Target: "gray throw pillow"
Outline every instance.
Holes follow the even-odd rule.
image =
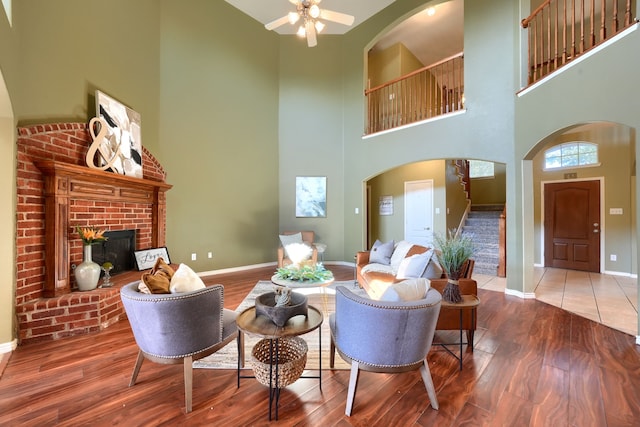
[[[390,259],[394,249],[395,242],[392,240],[383,244],[380,240],[376,240],[370,252],[369,263],[376,263],[386,265],[390,265]]]
[[[402,260],[398,269],[396,276],[396,278],[400,280],[412,278],[418,278],[422,276],[428,264],[432,258],[433,250],[429,249],[428,251],[421,254],[413,255]]]

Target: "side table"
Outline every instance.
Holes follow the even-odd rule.
[[[318,376],[302,376],[299,378],[317,378],[319,381],[319,387],[321,390],[322,382],[322,335],[319,329],[323,321],[323,314],[316,308],[309,305],[307,316],[295,316],[289,319],[284,326],[279,327],[268,318],[266,316],[256,315],[255,305],[246,309],[237,316],[236,323],[240,333],[245,333],[272,340],[271,350],[278,347],[278,339],[286,337],[292,337],[302,335],[312,331],[318,329],[319,357]],[[278,387],[278,366],[277,349],[275,358],[270,353],[271,369],[276,368],[276,377],[275,384],[272,384],[272,376],[270,372],[269,401],[269,422],[272,418],[272,408],[275,403],[275,419],[278,420],[278,410],[280,391]],[[240,376],[240,356],[238,360],[237,377],[237,383],[240,388],[240,378],[255,378],[252,376]]]
[[[459,369],[462,370],[463,356],[463,345],[469,345],[473,353],[473,340],[470,342],[463,342],[463,312],[468,309],[471,313],[472,324],[475,323],[476,310],[480,302],[479,298],[475,295],[462,295],[462,301],[458,303],[453,303],[442,300],[441,305],[441,309],[450,310],[459,310],[459,342],[455,343],[434,343],[434,345],[438,345],[442,347],[459,361]],[[459,356],[457,355],[448,348],[449,345],[459,345]]]

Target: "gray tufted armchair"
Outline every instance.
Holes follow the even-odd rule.
[[[138,291],[138,281],[124,286],[121,290],[121,298],[137,344],[140,349],[129,386],[134,386],[144,358],[163,364],[184,364],[184,379],[186,412],[192,412],[192,363],[217,351],[238,337],[238,332],[235,321],[236,315],[234,311],[224,309],[223,301],[224,289],[222,285],[215,285],[192,292],[169,294],[146,294]],[[244,353],[241,339],[237,339],[239,355]]]
[[[388,373],[396,373],[419,369],[432,407],[437,410],[439,406],[426,357],[431,347],[441,303],[441,294],[433,288],[429,289],[424,299],[407,302],[396,302],[378,301],[359,296],[339,285],[336,289],[336,310],[330,317],[331,340],[330,367],[334,365],[336,349],[344,360],[351,363],[351,370],[345,414],[351,415],[360,370]]]

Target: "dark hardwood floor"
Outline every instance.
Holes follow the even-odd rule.
[[[440,405],[439,411],[431,409],[419,372],[392,375],[362,372],[352,416],[344,416],[349,371],[324,371],[321,392],[316,380],[300,380],[282,391],[278,425],[321,426],[441,426],[638,426],[640,417],[640,347],[635,345],[633,337],[535,300],[524,300],[497,292],[481,290],[475,351],[465,353],[463,370],[459,372],[457,361],[442,349],[434,347],[428,358]],[[102,426],[113,425],[134,426],[267,425],[268,396],[266,388],[253,380],[243,380],[240,389],[236,387],[235,370],[193,370],[193,412],[185,415],[182,365],[160,365],[144,361],[136,386],[128,387],[137,351],[128,323],[123,321],[99,333],[49,342],[20,346],[0,366],[0,421],[0,426]],[[269,267],[207,278],[206,283],[225,284],[225,306],[234,309],[258,280],[267,280],[275,269]],[[353,280],[353,268],[330,266],[338,280]]]

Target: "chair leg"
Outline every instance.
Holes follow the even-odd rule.
[[[240,368],[244,368],[245,366],[245,347],[244,334],[242,331],[238,331],[237,343],[238,349],[239,364]]]
[[[332,369],[334,368],[335,360],[335,345],[332,337],[330,341],[330,368]]]
[[[192,410],[192,370],[193,370],[192,366],[193,360],[192,355],[184,358],[183,362],[184,364],[184,375],[185,397],[186,413],[190,413]]]
[[[435,389],[430,372],[426,358],[425,359],[420,367],[420,372],[424,383],[432,406],[435,410],[439,410],[439,404],[436,395]]]
[[[350,376],[346,406],[345,413],[347,416],[351,416],[355,395],[359,374],[359,365],[357,361],[352,361]]]
[[[144,356],[141,350],[139,350],[137,358],[132,375],[130,380],[129,387],[133,386],[135,383],[142,364],[144,360]]]

